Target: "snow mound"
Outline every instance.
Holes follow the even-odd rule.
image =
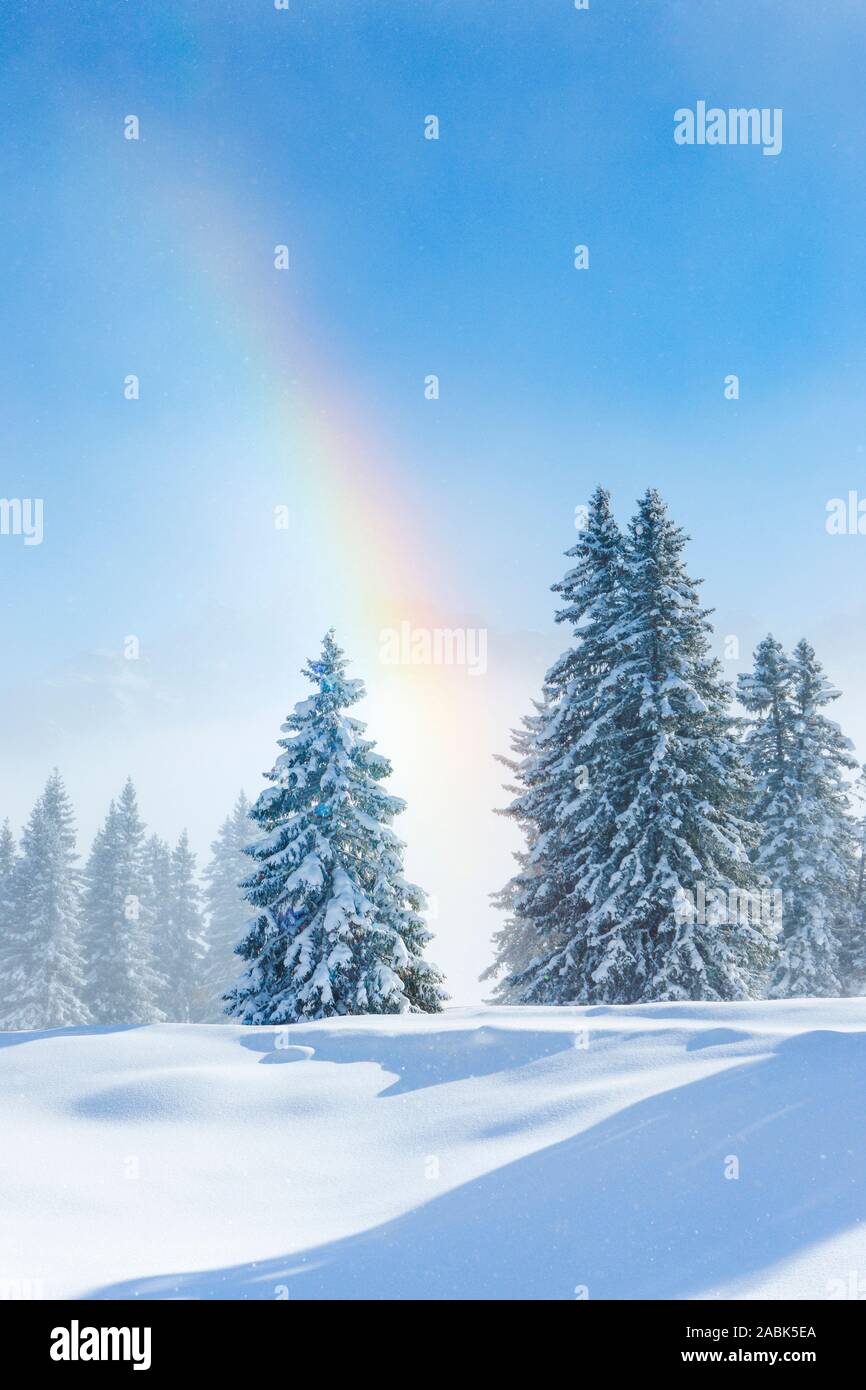
[[[287,1028],[189,1025],[0,1034],[0,1115],[4,1137],[0,1290],[31,1289],[46,1297],[143,1298],[826,1298],[851,1294],[851,1272],[866,1269],[863,1096],[866,1092],[866,999],[586,1008],[472,1008],[431,1016],[349,1018]]]

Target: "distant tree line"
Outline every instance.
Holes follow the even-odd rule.
[[[37,1029],[71,1026],[141,1024],[168,1021],[217,1021],[224,1018],[222,995],[241,968],[233,949],[242,934],[248,911],[238,884],[247,861],[242,851],[249,837],[248,803],[242,792],[215,839],[202,890],[185,830],[173,847],[144,827],[131,778],[111,803],[83,867],[79,865],[73,809],[60,774],[55,769],[34,806],[18,844],[7,819],[0,831],[0,1028]]]

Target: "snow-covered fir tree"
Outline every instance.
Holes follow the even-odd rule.
[[[538,827],[529,860],[539,867],[517,901],[524,912],[551,915],[539,935],[546,948],[521,982],[524,1001],[607,1003],[653,1000],[748,998],[774,955],[773,930],[749,895],[757,880],[747,852],[753,832],[745,812],[749,781],[738,748],[727,688],[709,651],[710,623],[682,561],[685,535],[671,522],[659,493],[650,489],[641,501],[622,546],[599,492],[590,510],[590,538],[594,515],[599,540],[574,547],[580,562],[563,583],[568,602],[562,616],[576,625],[576,642],[550,673],[554,713],[523,776],[528,799],[517,809]],[[534,811],[549,796],[544,819]]]
[[[801,640],[790,659],[771,635],[756,648],[754,671],[739,678],[739,699],[756,717],[746,737],[746,748],[756,787],[754,815],[761,832],[754,860],[766,887],[782,892],[782,951],[771,979],[771,996],[837,996],[845,992],[841,978],[846,962],[856,959],[858,930],[855,913],[856,842],[845,774],[856,766],[849,741],[822,710],[840,695],[825,678],[811,645]]]
[[[256,866],[243,885],[256,914],[237,953],[249,964],[243,977],[227,995],[228,1011],[248,1024],[274,1024],[339,1015],[438,1011],[445,996],[440,973],[421,953],[431,937],[421,916],[425,895],[403,877],[403,846],[390,824],[405,805],[380,785],[391,772],[390,764],[363,735],[366,726],[343,712],[365,696],[363,682],[345,677],[346,661],[331,631],[325,637],[320,658],[309,662],[303,672],[315,688],[312,695],[298,704],[283,726],[282,752],[268,776],[273,785],[262,792],[250,813],[263,835],[248,850]]]
[[[164,943],[170,931],[172,903],[171,898],[171,848],[163,838],[156,834],[152,834],[146,839],[142,853],[142,904],[147,913],[152,940],[154,957],[164,978],[166,973],[163,964]]]
[[[133,782],[128,779],[117,802],[112,801],[104,824],[97,832],[85,872],[86,885],[84,946],[88,967],[87,1002],[95,1022],[105,1025],[159,1022],[165,1018],[158,1004],[165,985],[154,961],[153,918],[148,901],[148,886],[145,868],[145,828],[139,813]]]
[[[12,981],[18,965],[19,955],[19,924],[17,911],[18,853],[15,838],[7,817],[0,829],[0,1029],[7,1027],[6,1019],[13,1005]]]
[[[249,907],[239,883],[249,874],[249,859],[245,852],[254,832],[254,825],[250,818],[250,801],[241,790],[232,810],[223,823],[211,847],[211,858],[204,872],[206,924],[204,935],[206,954],[202,962],[197,1017],[204,1022],[218,1022],[226,1017],[223,996],[237,978],[242,968],[235,949],[244,935],[249,916]]]
[[[15,838],[7,817],[0,828],[0,912],[6,914],[14,903],[14,888],[18,854]],[[3,920],[5,926],[5,914]]]
[[[190,848],[188,834],[184,829],[170,857],[169,897],[169,913],[165,932],[158,939],[157,948],[159,969],[166,982],[161,997],[161,1009],[170,1021],[191,1021],[195,1008],[200,965],[203,953],[199,887],[196,878],[196,857]]]
[[[13,891],[17,915],[11,975],[5,1009],[5,1028],[36,1029],[83,1025],[91,1020],[85,1001],[85,967],[80,944],[81,922],[80,878],[76,867],[75,830],[73,811],[60,774],[55,769],[35,805],[23,833],[21,859],[13,868],[15,880]],[[8,860],[8,840],[4,853]]]
[[[173,929],[172,872],[172,850],[168,843],[157,834],[151,834],[145,841],[142,856],[142,890],[141,905],[151,944],[154,969],[159,978],[159,990],[156,1001],[159,1008],[167,1019],[173,1021],[185,1021],[174,1014],[174,1003],[176,984],[172,976],[171,946]]]
[[[622,537],[611,512],[609,493],[599,486],[591,497],[581,537],[566,554],[577,562],[552,589],[565,600],[555,618],[572,629],[574,640],[546,675],[543,702],[515,736],[517,796],[506,812],[520,824],[527,839],[527,851],[518,857],[519,871],[496,900],[510,913],[499,937],[493,970],[507,972],[497,992],[502,999],[541,1003],[559,1003],[584,998],[589,987],[586,976],[586,918],[589,892],[603,845],[611,840],[614,812],[607,794],[615,689],[607,680],[616,656],[612,633],[617,620],[622,558]]]
[[[792,668],[783,646],[770,633],[755,649],[753,670],[737,677],[737,694],[741,704],[754,716],[747,726],[743,746],[751,777],[751,816],[758,834],[752,848],[752,857],[762,889],[767,894],[782,894],[782,922],[787,918],[783,886],[789,881],[799,850],[794,833],[798,792],[793,753],[793,711],[791,701]]]
[[[545,726],[547,718],[547,701],[534,701],[534,713],[522,718],[520,727],[512,731],[512,757],[496,755],[498,761],[508,768],[515,780],[504,787],[515,799],[505,810],[497,808],[497,814],[508,816],[517,822],[526,841],[526,847],[512,854],[520,869],[502,889],[491,895],[494,905],[506,914],[503,925],[493,933],[494,960],[480,977],[481,981],[496,980],[493,996],[500,1003],[520,1002],[521,982],[526,971],[539,956],[540,944],[532,923],[523,916],[527,882],[533,873],[530,858],[538,837],[538,828],[530,813],[530,800],[537,741]]]
[[[857,866],[853,902],[853,929],[850,947],[844,952],[843,965],[844,982],[847,994],[858,995],[866,994],[866,763],[861,768],[856,787],[856,795],[859,805],[859,814],[857,820]]]
[[[605,681],[618,695],[607,725],[605,795],[616,810],[615,830],[608,846],[603,840],[585,879],[590,908],[587,930],[586,997],[595,1002],[747,998],[755,992],[774,953],[774,928],[749,896],[757,882],[747,853],[754,833],[747,814],[749,779],[741,757],[729,708],[730,691],[709,651],[710,623],[683,563],[684,533],[672,523],[658,491],[649,489],[628,528],[623,560],[619,620],[614,631],[619,657]]]

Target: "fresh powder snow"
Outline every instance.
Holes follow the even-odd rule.
[[[866,1268],[866,1185],[862,1160],[866,1054],[866,999],[768,1001],[587,1007],[477,1007],[426,1014],[335,1018],[285,1027],[169,1024],[0,1034],[0,1108],[4,1117],[2,1283],[22,1281],[43,1297],[326,1299],[850,1297],[851,1272]]]

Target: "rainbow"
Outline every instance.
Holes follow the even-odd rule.
[[[178,131],[150,132],[159,152],[141,146],[146,170],[123,154],[115,166],[125,205],[138,213],[138,224],[174,251],[185,294],[251,366],[262,387],[245,396],[244,409],[254,413],[263,471],[274,468],[274,505],[286,503],[304,518],[304,529],[322,537],[308,587],[328,589],[328,618],[352,662],[351,673],[363,677],[375,695],[377,715],[370,709],[371,725],[403,731],[403,744],[411,747],[423,727],[433,763],[442,763],[436,749],[460,747],[467,759],[491,740],[484,682],[436,667],[380,666],[380,634],[409,620],[414,627],[454,627],[453,558],[436,541],[409,462],[388,438],[322,341],[322,328],[303,319],[297,267],[282,272],[274,268],[274,248],[282,239],[291,244],[291,209],[282,223],[252,206],[244,208],[191,158],[184,169],[167,152],[178,147]]]
[[[341,610],[334,624],[369,633],[411,615],[416,622],[443,623],[441,564],[434,559],[424,511],[411,490],[411,468],[398,463],[395,443],[387,440],[347,381],[332,368],[316,330],[299,320],[291,282],[281,283],[298,272],[273,268],[273,237],[210,185],[193,190],[179,181],[174,188],[161,187],[160,206],[170,223],[165,232],[176,237],[179,221],[191,250],[187,272],[216,304],[218,323],[258,366],[264,381],[278,377],[286,383],[263,391],[261,428],[268,454],[278,462],[275,503],[291,499],[311,529],[319,529],[327,544],[321,545],[322,563],[342,568]]]

